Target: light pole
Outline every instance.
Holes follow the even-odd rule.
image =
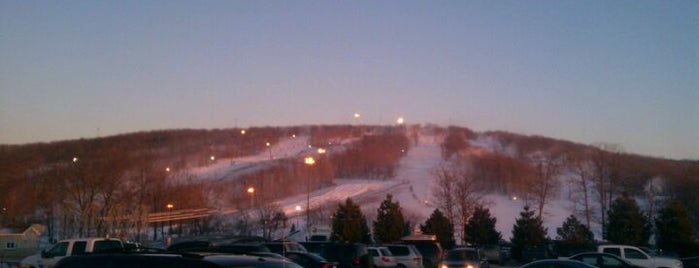
[[[250,208],[252,209],[254,206],[254,198],[255,188],[251,186],[247,189],[247,191],[250,195]]]
[[[171,241],[172,227],[172,209],[174,208],[174,204],[170,203],[169,202],[166,206],[168,213],[168,232],[166,240],[166,243],[169,247]]]
[[[271,145],[270,142],[266,142],[266,145],[268,149],[269,155],[269,159],[272,160],[272,153],[270,145]]]
[[[296,228],[298,231],[299,225],[299,219],[301,211],[301,207],[300,205],[296,205],[295,209],[297,213],[296,220]]]
[[[311,172],[310,171],[307,177],[307,189],[306,220],[306,226],[305,231],[308,239],[309,235],[310,219],[310,175],[313,173]],[[305,157],[304,162],[307,166],[312,167],[315,163],[315,161],[313,157]]]
[[[172,222],[172,209],[174,208],[174,204],[170,203],[169,202],[166,206],[168,213],[168,224],[169,228],[168,233],[172,233],[171,228],[172,230],[171,220]]]

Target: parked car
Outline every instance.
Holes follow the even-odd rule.
[[[240,243],[236,242],[230,243],[226,241],[222,242],[212,242],[196,240],[194,241],[187,241],[176,243],[168,247],[167,250],[172,252],[187,253],[222,253],[229,254],[248,255],[281,259],[285,258],[282,254],[274,253],[264,244],[257,242],[244,242]]]
[[[567,258],[567,259],[578,260],[596,267],[601,268],[641,268],[641,267],[634,265],[628,261],[624,260],[617,256],[612,254],[595,252],[586,252],[582,253],[576,254]]]
[[[183,267],[213,268],[226,267],[276,268],[303,268],[300,266],[290,261],[252,256],[234,255],[221,255],[217,254],[209,255],[200,255],[164,253],[150,254],[127,254],[119,253],[117,254],[101,254],[79,255],[68,257],[63,259],[56,264],[55,268],[87,268],[91,267],[110,268],[160,268]]]
[[[284,255],[284,252],[292,251],[299,252],[307,252],[307,250],[304,246],[297,242],[293,241],[274,241],[270,242],[266,242],[262,244],[267,247],[270,251],[275,253]]]
[[[532,261],[546,259],[554,259],[557,257],[553,254],[551,249],[550,249],[549,245],[538,245],[536,246],[527,246],[523,249],[521,254],[522,256],[522,260],[527,261]]]
[[[183,241],[171,244],[171,245],[166,248],[169,251],[177,252],[180,251],[184,251],[195,248],[205,248],[213,246],[213,243],[208,241],[198,240],[192,240],[190,241]]]
[[[602,245],[598,247],[598,252],[608,253],[616,255],[625,260],[635,265],[648,268],[682,268],[683,264],[679,259],[663,257],[653,257],[637,247],[625,245]]]
[[[204,248],[196,248],[180,251],[182,252],[205,253],[222,253],[227,254],[246,255],[266,257],[280,259],[284,259],[283,255],[275,253],[270,251],[266,246],[258,244],[231,244],[227,245],[216,245]]]
[[[543,260],[539,260],[528,263],[519,267],[520,268],[596,268],[596,267],[576,260],[560,259],[545,259]]]
[[[89,253],[124,251],[124,246],[121,240],[101,237],[97,238],[83,238],[62,240],[58,242],[49,249],[43,251],[39,254],[32,255],[25,258],[21,261],[21,267],[52,267],[59,261],[67,256],[78,255]]]
[[[339,268],[356,268],[360,267],[365,268],[373,268],[373,262],[371,257],[368,252],[366,245],[357,243],[324,243],[321,247],[320,255],[330,262],[336,262]]]
[[[313,253],[306,252],[302,252],[286,251],[284,254],[285,257],[305,268],[335,268],[338,264],[329,262],[321,256]]]
[[[389,245],[383,245],[388,248],[395,260],[398,268],[423,268],[423,257],[414,245],[406,244],[393,244]]]
[[[502,248],[498,245],[486,245],[479,247],[480,251],[487,259],[489,263],[500,264],[504,263],[506,261]]]
[[[699,268],[699,256],[696,256],[692,257],[682,258],[681,260],[683,263],[683,268]]]
[[[481,253],[478,249],[470,247],[464,247],[460,248],[455,248],[447,252],[444,257],[440,263],[439,267],[442,268],[490,268],[487,258]]]
[[[299,242],[307,251],[312,253],[319,254],[321,253],[323,245],[324,245],[330,242],[309,241],[305,241],[303,242]]]
[[[391,253],[386,247],[368,247],[368,252],[373,258],[374,267],[381,268],[393,268],[397,266],[397,263],[394,256]]]
[[[413,245],[417,248],[420,253],[422,257],[423,266],[426,268],[437,268],[437,266],[440,261],[443,254],[443,250],[437,240],[435,235],[413,235],[409,236],[403,237],[399,243],[404,244],[409,244]]]

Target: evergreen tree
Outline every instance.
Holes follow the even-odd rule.
[[[547,231],[543,226],[542,218],[535,216],[535,212],[531,210],[528,204],[520,214],[520,218],[516,219],[516,222],[513,228],[511,241],[512,245],[511,250],[513,258],[519,261],[525,261],[525,257],[523,253],[525,249],[545,246],[547,240],[546,235]]]
[[[330,240],[340,242],[354,243],[358,242],[365,243],[371,243],[371,239],[366,219],[358,205],[356,205],[349,197],[344,204],[339,204],[335,213],[333,214],[332,229]]]
[[[608,212],[608,220],[605,226],[605,231],[606,239],[613,243],[622,244],[635,245],[639,246],[646,245],[650,234],[650,228],[646,218],[638,206],[635,200],[625,193],[622,196],[614,200]]]
[[[431,215],[426,221],[424,225],[420,225],[420,230],[425,234],[430,234],[435,235],[442,248],[446,249],[450,249],[455,246],[454,231],[454,226],[449,220],[439,209],[435,209]]]
[[[559,254],[566,256],[576,253],[586,251],[594,251],[594,236],[588,227],[580,222],[574,215],[570,215],[563,224],[562,227],[557,228],[557,241],[558,239],[557,249]]]
[[[501,234],[495,229],[497,219],[491,216],[489,209],[485,208],[482,205],[475,208],[472,216],[468,221],[464,229],[465,237],[466,242],[476,245],[496,245],[501,238]]]
[[[678,200],[670,200],[662,210],[660,210],[656,219],[657,235],[657,241],[659,248],[679,253],[681,255],[689,254],[692,250],[696,250],[695,239],[695,230],[692,219],[686,206]]]
[[[377,243],[387,243],[397,241],[403,236],[404,232],[403,228],[405,227],[405,220],[403,216],[399,202],[393,202],[392,195],[389,194],[377,210],[377,219],[373,222],[374,238]]]
[[[403,236],[407,236],[411,234],[412,232],[412,223],[410,221],[406,221],[404,225],[403,232]]]

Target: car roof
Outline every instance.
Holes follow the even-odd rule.
[[[179,267],[200,267],[204,268],[223,267],[272,267],[301,268],[294,263],[287,260],[267,257],[224,254],[186,254],[166,253],[144,254],[140,253],[136,254],[130,254],[119,253],[115,254],[96,254],[69,256],[58,262],[56,268],[72,268],[95,267],[114,268],[119,267],[142,268],[151,267],[156,268]]]
[[[221,265],[229,266],[232,265],[244,267],[257,267],[264,264],[266,268],[270,265],[276,265],[294,268],[299,266],[292,262],[284,259],[280,259],[271,257],[254,256],[238,255],[218,254],[216,255],[209,255],[204,257],[204,261],[205,260]]]
[[[155,268],[163,268],[179,266],[180,267],[198,267],[207,268],[220,267],[214,263],[208,262],[195,258],[186,258],[181,255],[173,254],[127,254],[119,253],[117,254],[99,254],[77,255],[69,256],[60,260],[55,267],[58,268],[85,268],[90,267],[113,268],[121,267],[140,268],[152,267]]]
[[[569,259],[546,259],[542,260],[539,260],[528,263],[524,265],[520,266],[520,268],[524,268],[533,266],[537,265],[554,264],[565,264],[579,268],[596,268],[596,267],[580,261]]]
[[[600,252],[594,252],[590,251],[592,252],[584,252],[575,254],[567,258],[572,258],[570,259],[580,256],[594,256],[598,255],[603,256],[607,256],[621,261],[627,264],[632,265],[634,265],[633,264],[626,260],[616,255],[608,253]]]
[[[458,247],[454,248],[448,251],[466,250],[470,250],[469,251],[471,250],[476,251],[479,249],[472,247]]]

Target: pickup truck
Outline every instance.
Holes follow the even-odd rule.
[[[637,266],[649,268],[683,268],[683,264],[680,260],[666,257],[652,256],[637,247],[625,245],[602,245],[598,247],[598,252],[608,253],[616,255],[625,260]]]
[[[20,263],[22,268],[51,268],[62,258],[73,255],[79,255],[87,253],[100,252],[111,252],[121,250],[124,246],[121,240],[105,238],[80,238],[76,239],[72,239],[62,240],[56,243],[53,247],[38,254],[32,255],[25,258]]]

